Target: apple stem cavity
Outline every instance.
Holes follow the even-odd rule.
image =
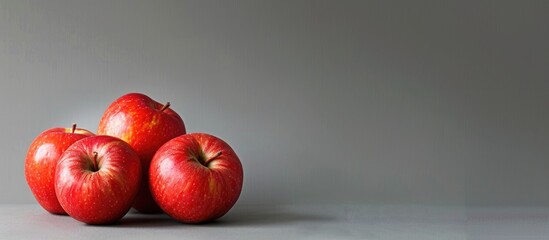
[[[98,157],[98,153],[94,151],[93,154],[93,172],[95,172],[99,170],[98,168],[97,157]]]
[[[217,158],[222,155],[222,151],[220,151],[213,156],[209,158],[206,162],[206,163],[212,160]]]
[[[71,133],[75,133],[76,127],[77,129],[77,124],[75,123],[72,124],[72,129]]]
[[[170,107],[170,102],[168,102],[159,110],[162,112],[168,108]]]

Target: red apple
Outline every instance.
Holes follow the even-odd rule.
[[[54,182],[55,169],[61,155],[70,145],[80,139],[94,135],[93,133],[87,130],[76,127],[74,123],[72,128],[52,128],[45,131],[38,135],[31,144],[27,153],[25,164],[25,174],[26,180],[34,196],[38,202],[44,209],[53,214],[67,214],[59,203],[55,193]]]
[[[147,175],[148,173],[150,162],[157,149],[170,139],[185,133],[185,126],[183,121],[179,115],[170,108],[170,103],[162,104],[143,94],[137,93],[129,93],[115,100],[106,110],[101,118],[98,130],[98,135],[108,135],[120,138],[130,144],[138,154],[141,160],[143,172],[143,177],[141,187],[133,207],[140,212],[145,213],[158,213],[162,211],[154,201],[150,193]]]
[[[154,156],[150,166],[149,178],[152,195],[161,208],[170,216],[179,221],[187,223],[199,223],[214,220],[226,214],[236,202],[241,192],[243,181],[243,169],[239,159],[231,147],[224,141],[214,136],[202,133],[192,133],[177,137],[169,141],[160,148]]]
[[[139,189],[142,173],[140,161],[136,152],[125,142],[117,138],[109,136],[95,136],[79,140],[70,146],[62,155],[55,172],[55,191],[61,205],[69,215],[77,220],[90,224],[107,224],[112,223],[120,219],[129,211]]]

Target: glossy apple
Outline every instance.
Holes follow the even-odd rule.
[[[137,93],[129,93],[117,99],[107,108],[102,117],[99,124],[98,131],[98,135],[108,135],[120,138],[130,144],[138,154],[141,160],[143,169],[143,178],[141,187],[133,207],[140,212],[145,213],[157,213],[162,211],[154,201],[150,193],[147,175],[150,162],[157,149],[170,139],[185,133],[185,126],[181,117],[174,111],[170,108],[170,103],[162,104],[143,94]]]
[[[154,156],[150,166],[149,178],[152,195],[161,208],[170,216],[179,221],[187,223],[200,223],[209,221],[219,218],[228,212],[236,202],[241,192],[243,181],[243,170],[240,160],[231,147],[224,141],[214,136],[202,133],[193,133],[179,136],[169,141],[160,148]]]
[[[55,192],[60,204],[70,216],[80,221],[90,224],[107,224],[115,222],[124,216],[131,207],[139,188],[142,175],[141,163],[137,154],[127,143],[117,138],[109,136],[94,136],[79,140],[70,146],[62,155],[57,166],[55,176]]]
[[[59,203],[55,193],[54,182],[55,169],[61,155],[70,145],[78,140],[95,135],[87,130],[76,127],[74,123],[72,128],[52,128],[43,132],[34,139],[29,148],[25,161],[25,178],[34,196],[38,202],[44,209],[53,214],[67,214]]]

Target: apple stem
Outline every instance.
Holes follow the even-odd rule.
[[[222,155],[222,151],[220,151],[213,156],[209,158],[206,162],[208,162],[216,158],[217,158]]]
[[[93,162],[93,168],[94,172],[97,171],[98,171],[98,165],[97,161],[98,153],[94,151],[93,154],[94,157]]]
[[[73,123],[72,126],[72,133],[75,133],[76,127],[77,129],[77,124],[75,123]]]
[[[159,110],[162,112],[168,108],[170,107],[170,102],[168,102]]]

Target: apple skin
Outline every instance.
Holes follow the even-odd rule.
[[[102,117],[97,131],[99,135],[108,135],[120,138],[130,144],[138,154],[141,160],[143,171],[143,177],[141,187],[133,207],[141,213],[159,213],[162,211],[155,202],[150,193],[147,175],[148,173],[150,162],[157,149],[169,140],[186,132],[184,123],[182,119],[176,112],[169,108],[169,103],[162,104],[141,93],[129,93],[117,99],[107,108]]]
[[[139,188],[142,175],[141,163],[137,154],[127,143],[117,138],[109,136],[94,136],[79,140],[70,146],[63,154],[58,163],[55,174],[55,191],[61,205],[71,217],[79,221],[90,224],[109,224],[118,221],[129,211],[134,201]]]
[[[44,209],[53,214],[67,214],[59,203],[55,193],[54,180],[56,166],[63,152],[73,143],[81,139],[95,135],[91,132],[81,128],[77,128],[75,123],[72,128],[52,128],[45,131],[38,135],[30,145],[25,161],[25,177],[28,185],[37,201]]]
[[[226,214],[236,202],[240,195],[243,183],[243,171],[241,163],[238,157],[231,147],[224,141],[212,135],[201,133],[192,133],[179,136],[169,141],[160,148],[153,157],[150,167],[149,178],[152,195],[163,211],[176,220],[185,223],[201,223],[214,220]]]

